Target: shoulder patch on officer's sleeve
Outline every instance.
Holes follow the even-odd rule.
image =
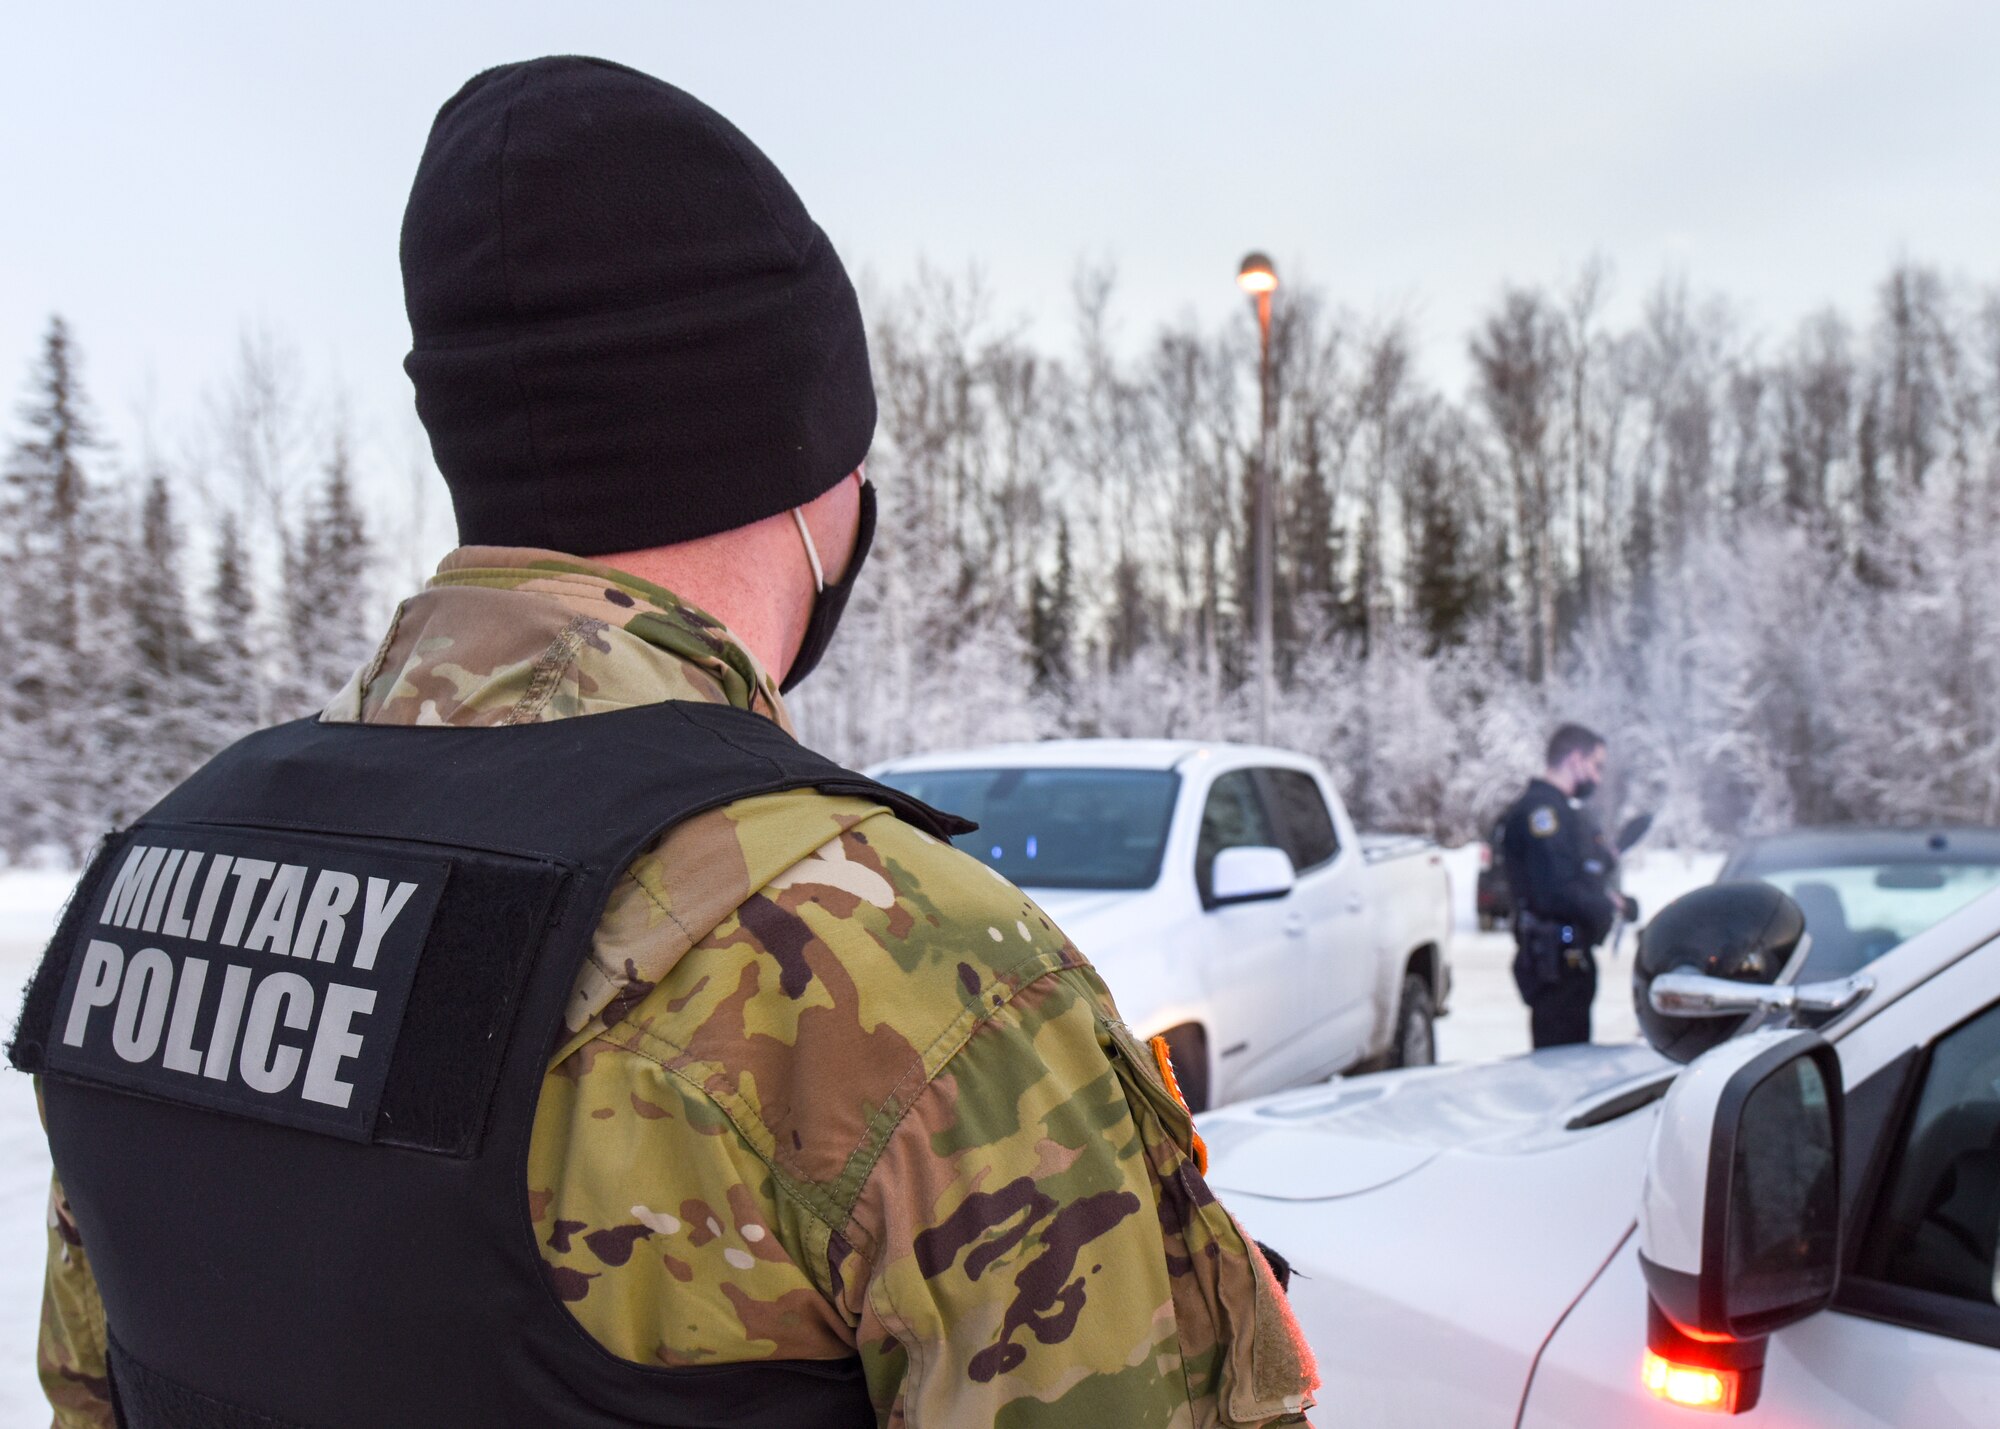
[[[1559,824],[1555,809],[1544,805],[1534,809],[1531,813],[1528,823],[1530,831],[1535,837],[1550,837],[1558,831]]]

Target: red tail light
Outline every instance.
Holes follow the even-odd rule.
[[[1649,1393],[1668,1403],[1699,1411],[1726,1414],[1736,1414],[1742,1386],[1741,1374],[1735,1370],[1676,1363],[1648,1349],[1643,1359],[1642,1380]]]
[[[1711,1338],[1690,1333],[1675,1325],[1648,1295],[1648,1344],[1641,1368],[1641,1380],[1648,1392],[1664,1402],[1699,1412],[1736,1416],[1756,1408],[1760,1399],[1768,1340],[1762,1337],[1745,1340]]]

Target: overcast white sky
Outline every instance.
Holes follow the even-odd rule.
[[[1999,280],[2000,6],[1975,0],[1417,3],[792,3],[655,0],[346,0],[342,4],[49,2],[6,6],[0,38],[0,394],[17,394],[50,311],[71,319],[102,414],[130,449],[146,403],[170,429],[223,372],[246,322],[288,332],[319,381],[339,384],[372,441],[394,443],[410,422],[396,241],[401,207],[432,114],[466,77],[490,64],[552,52],[600,53],[680,84],[726,113],[779,163],[854,270],[891,284],[922,256],[945,267],[981,264],[1003,311],[1033,317],[1051,342],[1066,335],[1068,282],[1080,257],[1116,259],[1127,335],[1188,313],[1210,321],[1229,311],[1236,260],[1255,246],[1359,308],[1412,314],[1434,374],[1456,386],[1467,327],[1505,281],[1557,279],[1602,252],[1628,306],[1666,269],[1744,299],[1771,334],[1828,301],[1858,312],[1890,261],[1906,254],[1983,281]]]

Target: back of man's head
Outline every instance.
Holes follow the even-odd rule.
[[[545,547],[583,556],[671,545],[747,525],[806,504],[862,465],[877,418],[862,320],[851,284],[830,244],[775,166],[729,122],[685,92],[626,67],[583,57],[552,57],[490,69],[471,80],[437,114],[406,208],[400,251],[414,348],[405,362],[437,463],[451,491],[462,543]]]
[[[1546,768],[1556,769],[1574,754],[1589,754],[1606,744],[1604,738],[1589,728],[1577,723],[1564,723],[1557,728],[1549,739],[1546,750]]]

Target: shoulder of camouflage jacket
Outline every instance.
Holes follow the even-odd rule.
[[[788,806],[755,810],[738,825],[739,848],[761,835],[756,824],[805,830],[816,813],[847,825],[765,879],[603,1030],[601,1043],[640,1052],[713,1101],[789,1192],[836,1229],[846,1223],[857,1191],[898,1120],[979,1024],[1026,986],[1049,973],[1083,964],[1081,956],[1031,900],[980,862],[866,802],[807,795]]]
[[[553,1283],[591,1336],[626,1358],[678,1364],[765,1357],[832,1358],[854,1353],[857,1313],[840,1279],[852,1253],[851,1204],[898,1121],[976,1028],[1034,979],[1081,962],[1030,901],[977,862],[865,801],[802,791],[750,799],[680,827],[636,865],[601,919],[595,951],[571,1008],[572,1030],[544,1086],[531,1155],[530,1192]]]

